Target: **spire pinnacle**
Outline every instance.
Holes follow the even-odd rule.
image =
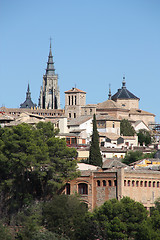
[[[50,39],[50,47],[48,59],[46,73],[46,75],[55,75],[55,72],[53,59],[51,45],[51,37]]]
[[[123,76],[122,87],[123,89],[127,87],[126,86],[125,76]]]
[[[112,97],[111,92],[111,85],[109,83],[109,89],[108,100],[111,100],[111,95]]]
[[[28,84],[26,95],[26,99],[31,99],[31,94],[30,90],[29,83]]]

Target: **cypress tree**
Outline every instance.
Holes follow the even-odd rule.
[[[102,167],[102,157],[100,152],[99,141],[99,137],[97,129],[96,118],[95,113],[93,116],[93,130],[91,143],[89,155],[89,164],[92,164],[93,165]]]

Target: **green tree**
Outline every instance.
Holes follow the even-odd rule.
[[[13,238],[8,228],[5,226],[4,225],[1,221],[0,223],[0,240],[12,240]]]
[[[135,131],[133,127],[130,122],[126,119],[122,119],[124,120],[121,120],[120,125],[120,134],[124,136],[134,136],[136,132]]]
[[[49,231],[45,231],[47,230],[43,231],[40,231],[33,234],[32,239],[27,239],[30,240],[68,240],[70,239],[63,236],[61,236],[57,234],[53,233]]]
[[[144,156],[142,152],[138,151],[129,151],[125,156],[123,160],[123,164],[124,163],[128,165],[141,159],[143,159]]]
[[[9,128],[1,128],[0,131],[0,186],[2,202],[1,203],[1,211],[8,208],[8,213],[12,213],[23,206],[28,204],[33,200],[42,200],[52,198],[53,194],[61,192],[64,186],[66,181],[70,180],[78,176],[76,169],[77,169],[77,164],[75,159],[76,155],[76,150],[67,147],[65,141],[55,137],[55,132],[52,123],[39,123],[35,128],[26,124],[22,124]]]
[[[153,157],[155,153],[155,152],[143,154],[141,151],[129,151],[125,156],[123,160],[121,161],[124,163],[128,165],[139,160],[147,158],[153,158]]]
[[[99,141],[99,137],[97,129],[96,118],[95,113],[93,116],[93,131],[92,136],[90,149],[89,154],[89,164],[92,164],[93,165],[102,167],[102,157],[100,152]]]
[[[60,235],[69,237],[69,239],[75,240],[79,239],[79,235],[82,230],[81,226],[83,222],[84,224],[85,214],[87,211],[86,205],[82,202],[80,202],[78,198],[76,196],[60,195],[55,195],[52,200],[52,201],[45,203],[43,209],[43,217],[44,225],[48,230]]]
[[[151,136],[150,132],[144,129],[140,129],[138,133],[137,132],[138,137],[138,141],[142,147],[143,145],[144,144],[147,146],[151,143],[152,139],[151,141]]]
[[[95,239],[109,239],[107,240],[116,239],[135,239],[136,235],[140,228],[142,222],[146,220],[147,220],[148,215],[147,211],[142,204],[131,199],[127,197],[123,197],[120,201],[114,199],[107,201],[101,206],[93,211],[93,213],[89,213],[89,214],[86,219],[87,230],[86,231],[86,240]],[[92,227],[88,226],[91,224]]]

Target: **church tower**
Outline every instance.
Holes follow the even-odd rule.
[[[50,44],[50,48],[47,65],[46,73],[47,74],[43,75],[43,86],[41,87],[39,101],[39,108],[44,109],[60,109],[60,93],[58,83],[58,76],[59,75],[55,74],[55,71],[53,59],[51,47],[51,41]]]

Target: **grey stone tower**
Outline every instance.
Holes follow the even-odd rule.
[[[55,74],[55,71],[53,59],[51,47],[51,41],[50,44],[50,48],[47,65],[46,73],[47,74],[43,75],[43,86],[41,87],[39,101],[39,108],[44,109],[60,109],[60,93],[58,83],[58,76],[59,75]]]

